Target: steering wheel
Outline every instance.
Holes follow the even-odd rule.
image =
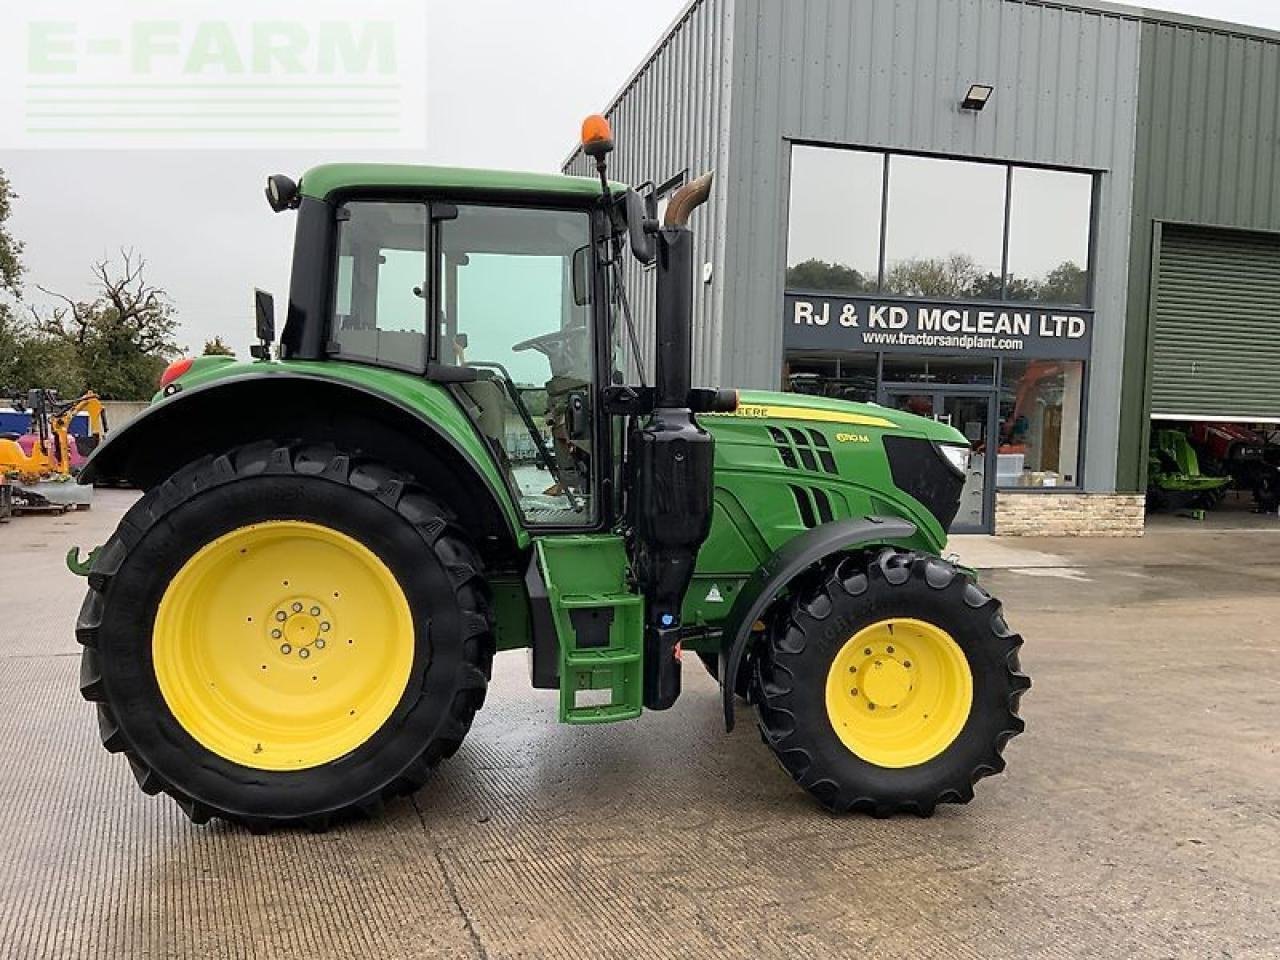
[[[586,326],[567,328],[538,336],[515,344],[511,348],[513,352],[520,352],[535,349],[545,352],[562,344],[571,338],[586,332]]]

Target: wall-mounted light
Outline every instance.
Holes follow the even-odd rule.
[[[977,112],[982,111],[987,105],[994,92],[994,86],[987,84],[972,84],[961,104],[961,109]]]

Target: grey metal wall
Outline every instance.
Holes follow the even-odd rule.
[[[730,99],[727,80],[732,56],[733,0],[694,0],[683,11],[670,32],[636,72],[606,112],[614,128],[616,150],[610,159],[611,177],[634,185],[650,179],[658,186],[683,171],[689,179],[714,168],[719,174],[709,205],[695,214],[693,222],[699,270],[695,295],[694,340],[694,384],[721,385],[720,350],[724,291],[724,248],[729,138],[727,134]],[[628,285],[650,376],[653,366],[654,275],[627,257]],[[594,163],[577,151],[565,163],[565,172],[595,176]],[[700,270],[703,263],[711,263],[711,281],[704,284]]]
[[[1236,28],[1225,24],[1149,22],[1142,27],[1142,72],[1133,221],[1128,340],[1118,483],[1121,488],[1138,489],[1143,485],[1151,382],[1149,323],[1154,220],[1280,232],[1280,36]]]
[[[1134,15],[1020,0],[735,0],[728,193],[723,359],[726,383],[777,387],[781,370],[781,314],[787,217],[789,140],[806,140],[1068,166],[1101,171],[1097,253],[1096,329],[1088,399],[1085,482],[1087,490],[1112,490],[1115,478],[1141,27]],[[970,82],[993,82],[996,92],[984,113],[962,113],[957,106]]]

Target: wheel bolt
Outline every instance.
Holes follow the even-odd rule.
[[[872,653],[872,649],[870,648],[865,648],[864,653],[865,655],[870,656]]]
[[[321,612],[320,608],[317,606],[312,606],[309,613],[313,616],[319,616]]]
[[[906,669],[911,667],[911,663],[908,659],[907,661],[903,661],[903,665]]]
[[[317,649],[323,649],[325,646],[325,641],[323,638],[319,638],[315,641],[315,645]]]
[[[330,624],[326,621],[321,623],[319,629],[323,632],[327,632],[330,628]]]
[[[275,615],[275,619],[282,622],[287,619],[287,614],[283,611],[278,611]]]
[[[273,629],[271,632],[271,637],[274,639],[280,639],[282,635],[282,631],[278,629]]]
[[[308,649],[303,648],[299,650],[299,654],[300,658],[305,659],[309,657],[310,653]]]
[[[290,644],[286,643],[281,645],[280,650],[282,654],[287,655],[291,653],[292,651]]]
[[[302,608],[302,604],[299,602],[294,602],[292,605],[292,609],[294,613],[301,612]]]

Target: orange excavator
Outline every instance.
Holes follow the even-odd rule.
[[[35,389],[28,391],[25,400],[19,396],[12,401],[14,409],[31,414],[31,429],[26,438],[0,438],[0,474],[9,480],[13,510],[17,512],[49,510],[62,511],[78,507],[86,508],[91,504],[92,488],[73,483],[73,467],[104,438],[107,431],[106,415],[102,402],[96,394],[89,392],[70,402],[60,402],[53,390]],[[88,437],[74,437],[71,431],[71,423],[81,412],[88,415],[90,431]]]

